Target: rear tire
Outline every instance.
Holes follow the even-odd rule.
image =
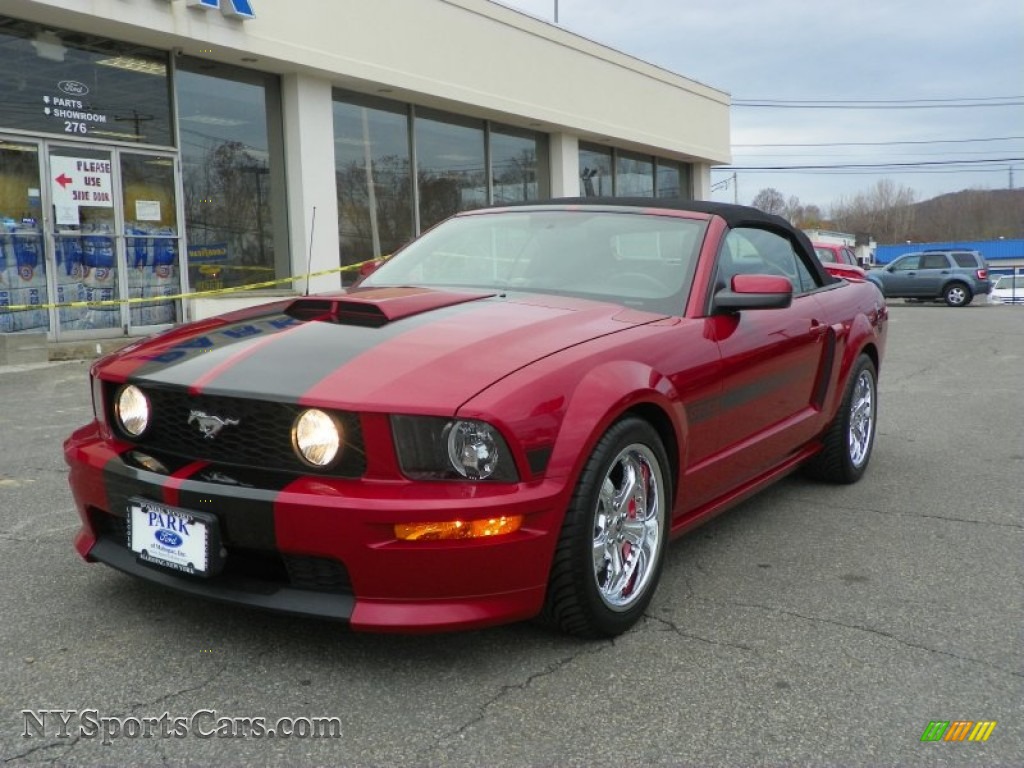
[[[947,305],[953,307],[961,307],[969,305],[973,298],[973,294],[966,284],[958,282],[954,282],[946,287],[943,297]]]
[[[811,459],[806,466],[807,473],[817,479],[839,484],[850,484],[860,479],[866,470],[872,452],[877,420],[877,371],[869,355],[861,354],[855,363],[848,380],[843,400],[834,420],[823,437],[824,446],[821,452]]]
[[[584,467],[566,513],[553,560],[544,608],[538,619],[550,627],[584,638],[614,637],[628,630],[642,617],[656,589],[662,567],[668,535],[668,523],[672,495],[668,459],[660,437],[648,422],[629,416],[613,425],[601,438]]]

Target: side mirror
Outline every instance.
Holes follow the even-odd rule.
[[[730,312],[753,309],[779,309],[789,307],[792,302],[792,285],[788,278],[774,275],[743,275],[734,275],[729,289],[724,289],[715,294],[713,302],[715,310]]]

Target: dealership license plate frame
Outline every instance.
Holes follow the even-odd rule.
[[[129,500],[127,514],[127,547],[136,554],[138,562],[172,573],[208,578],[219,573],[225,565],[218,518],[210,512],[198,512],[138,498],[133,498]],[[178,532],[185,532],[187,539],[177,546],[164,546],[156,537],[158,531],[165,531],[184,539]],[[155,524],[151,515],[158,515],[158,520],[171,526]],[[175,550],[183,546],[180,553]]]

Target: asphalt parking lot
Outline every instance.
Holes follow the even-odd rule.
[[[888,353],[881,370],[879,431],[871,467],[860,484],[836,488],[792,477],[672,545],[660,588],[644,622],[614,642],[583,643],[526,624],[454,635],[416,637],[351,635],[334,624],[296,620],[193,600],[81,562],[70,545],[78,523],[67,488],[60,446],[65,435],[90,417],[85,362],[0,369],[0,763],[7,765],[578,765],[779,765],[1021,766],[1024,752],[1024,308],[978,305],[960,309],[893,302]],[[220,718],[338,718],[340,733],[323,737],[232,735]],[[987,742],[921,742],[930,721],[996,721]],[[112,734],[165,714],[173,736]],[[200,731],[173,734],[175,720],[198,712]],[[54,712],[40,725],[40,710],[61,710],[70,723],[64,734]]]

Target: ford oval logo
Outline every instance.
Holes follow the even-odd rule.
[[[71,80],[65,80],[59,82],[57,86],[59,90],[70,95],[83,96],[89,94],[90,90],[88,86],[80,82]]]
[[[172,548],[176,548],[181,546],[183,542],[183,538],[174,532],[166,529],[158,529],[155,533],[156,540],[165,546]]]

